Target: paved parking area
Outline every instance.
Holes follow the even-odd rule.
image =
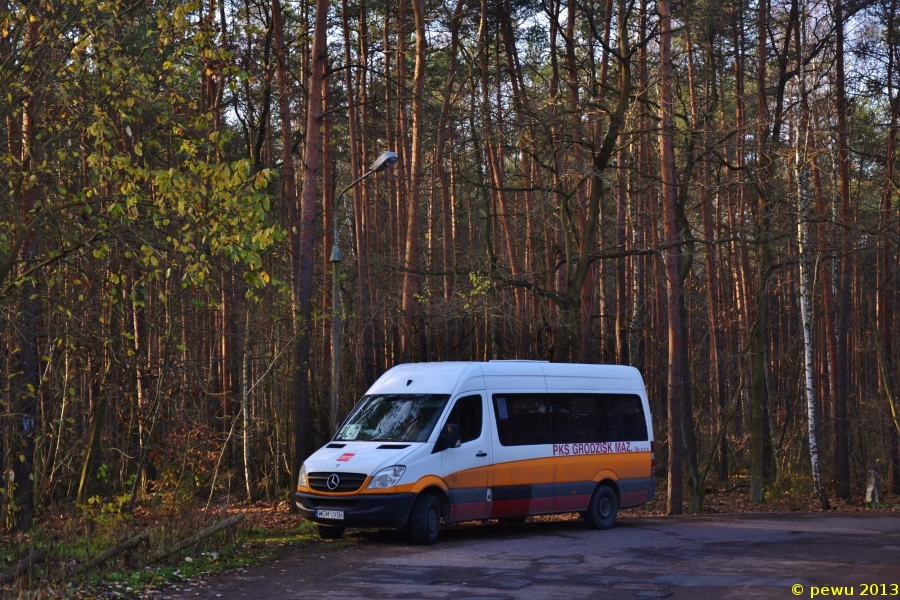
[[[414,547],[400,531],[357,533],[358,543],[351,548],[314,553],[309,550],[293,550],[278,560],[163,592],[165,598],[280,599],[286,598],[508,600],[607,598],[612,599],[670,598],[687,599],[826,597],[820,586],[828,586],[828,595],[849,595],[851,585],[853,596],[900,597],[900,514],[834,514],[725,515],[669,518],[621,518],[612,531],[587,531],[579,521],[546,522],[504,526],[493,524],[445,529],[435,547]]]

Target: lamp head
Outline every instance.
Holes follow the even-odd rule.
[[[391,151],[386,151],[374,162],[370,170],[374,173],[379,173],[393,166],[399,159],[398,155]]]

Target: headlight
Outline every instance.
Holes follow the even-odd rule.
[[[306,468],[304,463],[301,467],[298,478],[298,486],[303,487],[308,487],[307,472]]]
[[[405,471],[405,466],[392,466],[381,470],[375,474],[366,489],[381,489],[393,487],[400,479]]]

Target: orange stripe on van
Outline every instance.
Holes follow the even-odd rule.
[[[488,486],[493,487],[519,485],[527,485],[556,483],[556,467],[561,459],[560,457],[550,457],[507,462],[491,465]]]
[[[493,487],[591,481],[599,481],[607,478],[612,480],[651,477],[651,452],[632,452],[613,454],[594,454],[548,457],[506,462],[457,472],[444,478],[448,488],[455,489],[481,487]]]
[[[434,475],[428,475],[413,483],[382,489],[366,489],[372,478],[368,477],[357,491],[339,493],[314,490],[298,486],[297,490],[323,496],[336,497],[352,496],[360,493],[371,494],[389,494],[409,492],[417,493],[430,486],[438,487],[445,491],[456,489],[548,484],[557,483],[644,478],[651,476],[651,452],[632,452],[611,454],[591,454],[549,457],[512,461],[460,471],[449,475],[442,479]]]
[[[633,479],[650,476],[650,452],[629,452],[618,454],[583,454],[576,456],[555,456],[551,458],[536,458],[491,465],[488,480],[488,487],[498,487],[508,485],[533,485],[545,483],[564,483],[572,481],[598,481],[602,479]]]
[[[612,471],[616,476],[613,480],[651,477],[651,452],[637,452],[635,453],[603,454],[556,457],[556,482],[585,481],[597,480],[596,476],[602,471]]]
[[[493,466],[483,466],[461,471],[447,475],[444,479],[448,488],[453,489],[462,489],[469,488],[488,487],[489,478]]]

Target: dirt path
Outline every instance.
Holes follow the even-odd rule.
[[[353,547],[312,554],[307,550],[290,550],[281,559],[160,593],[161,598],[240,599],[334,598],[346,599],[425,598],[464,600],[689,598],[697,600],[727,598],[812,598],[813,586],[853,586],[854,596],[861,596],[865,585],[884,584],[888,596],[900,597],[900,575],[900,520],[897,516],[772,514],[766,515],[724,515],[677,518],[623,518],[613,530],[602,532],[586,530],[579,521],[533,523],[517,526],[488,525],[443,530],[437,546],[413,547],[401,532],[360,532]],[[792,593],[793,585],[803,586],[799,595]]]

